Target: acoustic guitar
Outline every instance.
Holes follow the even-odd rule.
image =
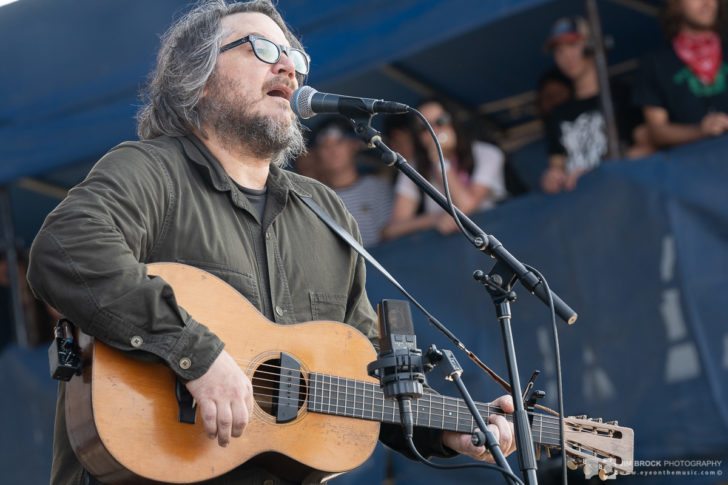
[[[84,361],[83,374],[70,379],[66,389],[66,417],[70,443],[84,467],[104,483],[153,482],[192,483],[217,477],[251,460],[274,469],[276,474],[291,479],[317,482],[354,469],[365,462],[377,445],[380,423],[400,423],[397,402],[385,400],[377,380],[367,375],[366,366],[378,357],[369,340],[354,328],[338,322],[318,321],[283,326],[266,320],[239,292],[215,276],[194,267],[173,263],[156,263],[148,266],[149,274],[159,276],[172,286],[179,304],[226,342],[226,349],[252,381],[256,403],[249,423],[241,438],[233,438],[225,449],[207,437],[194,407],[179,391],[186,391],[166,365],[139,360],[80,333],[78,340]],[[582,465],[587,475],[599,473],[602,478],[632,473],[633,430],[581,416],[565,419],[566,454],[573,460],[571,465]],[[412,404],[417,426],[470,433],[474,428],[472,418],[462,400],[439,395],[426,395]],[[559,446],[559,420],[553,415],[533,413],[530,424],[534,442],[550,449]],[[477,405],[484,417],[503,411],[485,404]]]

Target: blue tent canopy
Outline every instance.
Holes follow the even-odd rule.
[[[0,58],[2,62],[0,121],[0,182],[9,182],[19,177],[46,174],[46,180],[67,187],[78,181],[47,173],[57,168],[92,161],[116,143],[134,136],[134,115],[140,102],[138,94],[153,64],[160,37],[171,21],[189,8],[184,0],[101,2],[97,0],[23,0],[0,8]],[[321,90],[414,103],[422,94],[422,85],[455,99],[475,112],[479,106],[532,90],[540,73],[551,64],[540,48],[554,18],[580,12],[581,4],[566,0],[402,0],[395,2],[380,0],[280,0],[279,8],[313,57],[310,83]],[[625,6],[625,0],[600,2],[605,32],[614,37],[616,47],[610,54],[611,64],[634,58],[660,41],[654,17]],[[419,89],[410,79],[420,82]]]

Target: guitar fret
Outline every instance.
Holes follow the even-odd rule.
[[[356,417],[356,381],[350,380],[352,379],[347,379],[347,384],[346,389],[353,389],[353,394],[350,400],[347,396],[346,403],[347,407],[349,407],[349,403],[351,400],[351,410],[348,415],[352,417]]]
[[[375,397],[375,393],[373,388],[372,388],[371,407],[371,419],[374,420],[374,415]]]
[[[440,401],[441,409],[440,416],[441,414],[441,424],[440,429],[446,429],[445,426],[445,415],[444,400],[441,395],[440,397]]]
[[[432,427],[431,426],[432,406],[432,397],[430,396],[428,396],[429,411],[428,412],[428,428]]]
[[[542,431],[543,433],[543,420],[542,420],[541,416],[537,416],[541,419],[539,419],[540,423],[539,430],[539,437],[538,442],[541,443],[543,442]],[[536,421],[535,417],[534,419],[534,423]]]
[[[353,381],[354,385],[353,387],[354,389],[354,403],[353,416],[356,416],[357,404],[358,399],[357,386],[357,381],[355,380]],[[362,415],[358,417],[363,418],[363,406],[364,405],[360,406]]]
[[[334,407],[334,413],[336,414],[340,414],[339,411],[339,395],[340,391],[339,390],[339,385],[340,379],[337,375],[336,378],[336,382],[335,395],[336,399]]]

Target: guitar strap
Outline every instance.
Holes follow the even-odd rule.
[[[345,229],[332,218],[310,197],[306,197],[296,194],[299,199],[306,205],[335,233],[383,275],[401,292],[409,299],[413,299],[402,286],[346,229]],[[510,393],[510,385],[502,378],[481,361],[471,352],[467,350],[469,357],[477,359],[477,364],[483,368],[500,386]]]
[[[396,288],[403,292],[406,291],[398,282],[352,235],[332,218],[310,197],[306,197],[296,194],[302,202],[308,206],[328,227],[358,253],[368,262],[387,278]]]

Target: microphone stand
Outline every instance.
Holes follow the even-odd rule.
[[[471,241],[477,249],[496,259],[497,263],[490,275],[493,284],[486,285],[495,305],[497,318],[500,322],[514,405],[514,421],[519,467],[527,484],[537,484],[535,453],[531,436],[528,416],[524,406],[517,365],[515,348],[511,328],[511,317],[509,297],[512,293],[512,287],[517,279],[530,292],[540,298],[545,304],[549,305],[549,296],[539,278],[510,253],[505,248],[494,236],[487,234],[458,209],[453,208],[464,228],[474,236]],[[375,148],[383,163],[396,168],[415,183],[441,207],[450,214],[451,209],[446,198],[399,154],[392,151],[382,140],[379,132],[371,127],[372,115],[353,108],[341,113],[351,118],[355,133],[370,147]],[[555,292],[551,291],[556,314],[569,324],[573,324],[578,316]]]
[[[474,419],[479,431],[473,434],[472,442],[476,446],[485,446],[493,457],[497,465],[511,473],[512,471],[501,450],[498,442],[493,434],[488,428],[460,376],[462,373],[462,369],[457,360],[451,351],[445,349],[441,350],[432,345],[426,356],[427,360],[434,366],[439,364],[445,379],[454,382],[465,403]],[[504,474],[506,481],[510,484],[514,483],[513,479],[509,476]]]

